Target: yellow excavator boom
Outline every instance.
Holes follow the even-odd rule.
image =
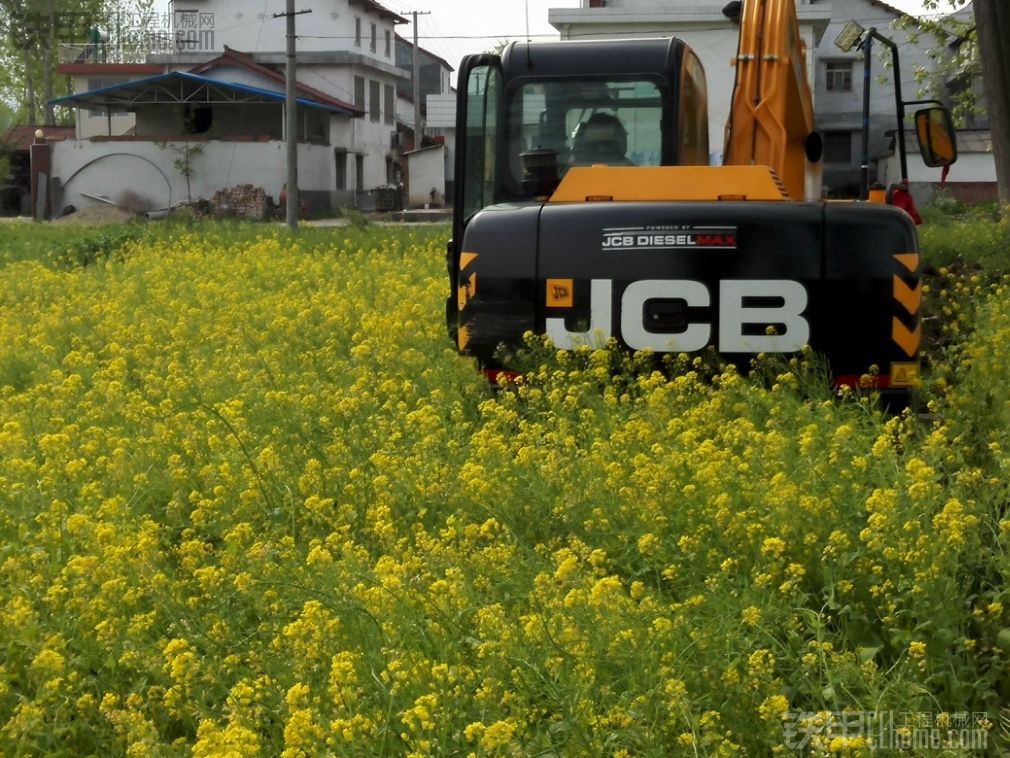
[[[794,0],[744,0],[740,20],[740,34],[736,64],[736,80],[727,129],[724,165],[766,165],[776,173],[792,200],[815,199],[820,193],[819,182],[807,180],[819,175],[819,139],[814,134],[814,113],[807,73],[806,47],[800,34]]]

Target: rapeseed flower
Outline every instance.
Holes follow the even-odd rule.
[[[246,755],[480,754],[766,754],[782,751],[790,710],[932,710],[941,671],[950,712],[982,710],[973,693],[997,692],[1009,527],[1002,511],[1010,410],[991,386],[1010,366],[1010,324],[1005,291],[979,310],[979,338],[958,356],[934,358],[942,379],[926,386],[937,420],[886,416],[815,383],[809,352],[750,377],[707,356],[626,356],[609,346],[557,353],[530,335],[530,372],[494,393],[444,338],[444,229],[305,233],[296,240],[275,229],[200,228],[199,233],[144,231],[115,260],[84,269],[18,259],[0,266],[0,569],[0,625],[10,646],[0,669],[0,752]]]

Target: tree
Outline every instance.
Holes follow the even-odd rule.
[[[996,170],[999,203],[1006,213],[1010,206],[1010,4],[1003,0],[923,0],[924,7],[931,11],[956,10],[972,3],[972,17],[967,21],[959,21],[951,17],[922,21],[921,26],[940,40],[935,59],[942,62],[938,70],[947,82],[961,83],[954,113],[963,117],[974,108],[972,83],[980,76],[983,82]]]
[[[49,101],[68,90],[67,78],[58,74],[59,46],[64,43],[86,43],[92,29],[113,27],[115,19],[127,13],[139,19],[147,17],[140,15],[151,8],[153,0],[0,0],[0,97],[18,107],[18,120],[33,125],[41,122],[50,125],[56,123],[56,115]]]
[[[973,9],[976,22],[976,31],[989,113],[993,150],[996,162],[997,181],[1000,205],[1005,209],[1010,208],[1010,7],[1005,0],[974,0]]]
[[[160,148],[172,150],[178,157],[173,160],[173,165],[186,181],[187,203],[192,203],[191,177],[197,172],[193,161],[205,151],[205,145],[201,143],[191,144],[186,144],[178,146],[165,143],[158,143]]]

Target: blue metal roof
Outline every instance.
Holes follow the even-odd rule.
[[[49,104],[74,107],[105,108],[128,110],[144,105],[165,104],[204,104],[283,103],[286,99],[286,94],[234,82],[227,82],[186,72],[176,71],[52,99]],[[297,100],[298,105],[351,116],[361,115],[334,103],[326,103],[300,96]]]

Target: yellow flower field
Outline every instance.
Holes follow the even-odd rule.
[[[295,239],[266,225],[151,229],[84,245],[53,237],[54,255],[31,254],[18,233],[7,240],[0,277],[0,746],[4,755],[385,756],[630,756],[790,754],[801,737],[811,754],[868,752],[872,733],[839,733],[839,713],[929,713],[946,734],[967,715],[991,751],[1004,744],[999,711],[1010,703],[1007,482],[1010,459],[1010,292],[1000,283],[971,290],[981,303],[972,340],[933,356],[936,381],[923,390],[931,413],[887,418],[870,399],[832,397],[816,360],[761,367],[749,378],[680,358],[662,374],[645,369],[650,361],[605,351],[555,354],[534,344],[527,381],[494,394],[447,340],[443,323],[445,228],[307,230]],[[933,302],[951,307],[965,281],[950,280]],[[946,755],[979,754],[958,742]]]

